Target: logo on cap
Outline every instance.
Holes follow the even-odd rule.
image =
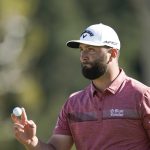
[[[112,41],[104,41],[103,43],[115,45],[117,45],[117,43]]]
[[[94,35],[91,31],[87,30],[85,30],[81,35],[84,39],[87,35],[91,36],[95,36]]]

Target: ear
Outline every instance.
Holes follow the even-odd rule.
[[[114,48],[111,48],[109,51],[110,57],[109,58],[109,62],[113,61],[112,60],[117,58],[118,56],[118,50]]]
[[[114,58],[116,58],[118,55],[118,50],[114,48],[111,48],[111,52],[109,53],[111,53],[111,57]]]

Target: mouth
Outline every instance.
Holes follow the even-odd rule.
[[[90,67],[92,67],[91,63],[84,62],[83,64],[82,62],[82,67],[92,68]]]

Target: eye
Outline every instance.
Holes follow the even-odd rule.
[[[95,49],[93,48],[88,48],[88,52],[93,54],[94,52],[95,54]]]
[[[93,48],[89,48],[89,51],[94,51],[94,49]]]

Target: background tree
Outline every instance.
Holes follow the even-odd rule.
[[[138,0],[134,0],[133,2],[132,0],[132,4],[136,10],[136,15],[138,19],[138,24],[139,24],[141,28],[140,35],[140,42],[138,43],[139,49],[139,61],[141,62],[142,76],[143,80],[146,84],[150,85],[150,69],[147,67],[150,66],[150,60],[149,58],[150,52],[149,48],[150,44],[149,39],[150,41],[150,16],[149,18],[150,12],[150,1],[146,0],[142,1]]]

